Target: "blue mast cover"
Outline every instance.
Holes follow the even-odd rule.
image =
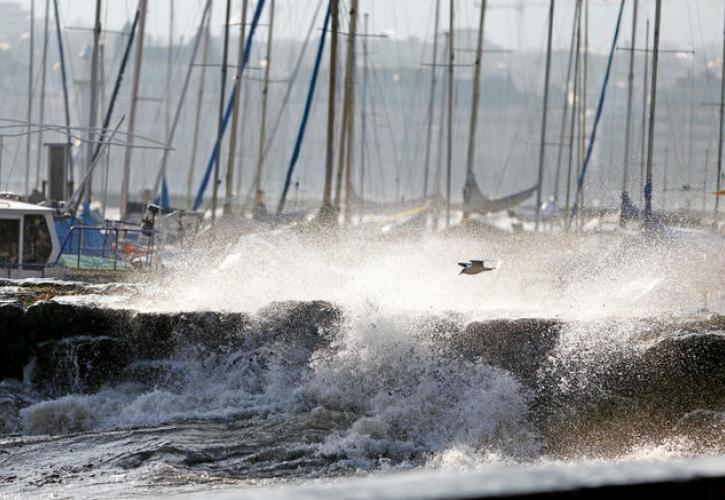
[[[202,181],[195,198],[192,208],[195,212],[200,207],[203,200],[204,193],[208,185],[214,164],[219,153],[219,139],[217,139],[214,146],[205,171]],[[240,75],[248,63],[251,51],[253,38],[266,0],[260,0],[257,5],[245,45],[242,59],[239,63]],[[222,130],[222,139],[230,119],[234,104],[237,86],[240,84],[241,79],[234,82],[223,119]]]
[[[321,38],[314,66],[302,119],[285,180],[284,189],[277,208],[277,215],[280,215],[283,209],[295,167],[299,157],[304,136],[313,100],[314,100],[315,91],[325,45],[326,37],[331,16],[331,3],[329,3],[323,26]]]

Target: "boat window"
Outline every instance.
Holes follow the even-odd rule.
[[[19,255],[19,233],[20,223],[19,219],[0,219],[0,266],[16,264],[18,263]]]
[[[52,242],[45,216],[41,215],[25,215],[23,226],[23,264],[45,264],[50,257],[52,250]]]

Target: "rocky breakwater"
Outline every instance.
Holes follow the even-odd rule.
[[[541,437],[544,451],[556,455],[564,454],[609,455],[659,442],[686,440],[690,450],[700,451],[725,450],[725,316],[714,315],[703,319],[654,318],[631,320],[615,319],[584,321],[565,321],[554,319],[526,319],[471,322],[450,337],[450,346],[469,359],[480,359],[513,374],[533,395],[529,419]]]
[[[446,366],[458,363],[469,367],[489,365],[517,379],[528,402],[528,427],[537,433],[543,450],[556,456],[574,453],[613,455],[641,444],[681,436],[708,450],[725,450],[725,316],[693,319],[605,319],[582,321],[535,318],[468,322],[455,315],[446,318],[428,317],[411,319],[410,333],[440,347],[433,356]],[[16,432],[32,428],[32,422],[20,422],[22,408],[39,401],[100,392],[105,387],[132,384],[144,391],[184,392],[200,373],[222,381],[233,373],[244,393],[302,397],[310,391],[267,391],[284,376],[284,386],[301,387],[313,372],[348,359],[335,355],[356,327],[341,307],[322,301],[273,303],[253,314],[217,312],[150,313],[52,301],[24,304],[17,302],[0,303],[0,368],[3,432]],[[389,394],[404,393],[412,379],[386,380],[393,389]],[[56,427],[70,431],[88,428],[73,423]],[[25,391],[14,391],[11,380],[24,381]],[[374,335],[391,335],[380,326]],[[367,373],[350,367],[349,374]],[[345,385],[343,380],[329,380],[331,384]],[[315,366],[315,358],[327,361]],[[385,369],[397,374],[395,366]]]

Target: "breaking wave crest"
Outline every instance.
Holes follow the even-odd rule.
[[[238,332],[231,344],[219,352],[200,354],[184,344],[169,357],[161,360],[136,360],[128,366],[123,383],[109,385],[89,394],[71,394],[30,405],[20,411],[25,432],[33,434],[59,434],[167,424],[192,420],[293,420],[295,416],[306,415],[318,426],[327,426],[328,434],[317,444],[320,455],[342,457],[361,467],[372,467],[381,460],[397,463],[415,462],[453,446],[517,456],[529,456],[537,449],[537,441],[525,418],[531,393],[510,374],[479,360],[467,359],[437,339],[453,334],[434,322],[435,332],[418,318],[377,316],[373,312],[346,320],[338,333],[322,346],[318,337],[264,339],[249,330]]]

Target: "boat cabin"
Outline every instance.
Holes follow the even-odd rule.
[[[59,243],[53,219],[53,209],[9,199],[0,199],[0,277],[13,278],[43,277],[47,275],[47,268],[56,262],[60,249]]]

